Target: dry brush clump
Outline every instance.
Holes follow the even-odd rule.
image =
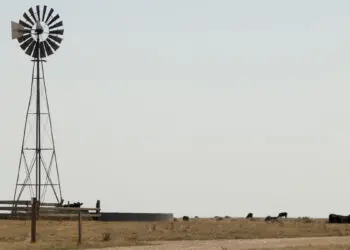
[[[111,238],[111,234],[109,232],[106,232],[102,233],[102,240],[105,241],[109,241]]]

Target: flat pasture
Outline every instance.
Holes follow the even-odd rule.
[[[349,236],[350,228],[349,224],[328,224],[325,219],[311,219],[307,218],[293,219],[282,219],[278,222],[266,222],[262,219],[256,218],[251,220],[235,218],[221,218],[219,219],[190,219],[190,221],[183,221],[179,219],[175,221],[149,222],[111,222],[83,221],[82,227],[83,231],[82,238],[82,244],[78,249],[96,249],[109,247],[126,246],[134,246],[157,245],[161,246],[162,242],[169,242],[180,241],[184,242],[193,241],[198,241],[202,242],[215,240],[219,248],[221,240],[235,240],[236,243],[241,240],[254,239],[274,239],[306,237]],[[34,244],[30,243],[30,229],[31,225],[30,221],[0,220],[0,249],[12,250],[23,249],[77,249],[78,228],[77,221],[59,221],[39,220],[37,223],[37,243]],[[217,249],[232,249],[224,246]],[[349,248],[350,246],[350,237],[343,237],[349,239]],[[244,248],[247,249],[255,249],[253,243],[252,248]],[[300,249],[295,247],[287,249]],[[315,249],[310,245],[311,249]]]

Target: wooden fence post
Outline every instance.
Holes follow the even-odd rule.
[[[78,244],[81,244],[82,240],[82,218],[81,211],[79,211],[78,216]]]
[[[32,200],[31,218],[31,242],[34,243],[36,242],[36,226],[37,204],[37,200],[38,199],[34,198]]]
[[[97,200],[96,205],[96,213],[100,213],[100,200]]]
[[[36,210],[36,220],[39,220],[40,218],[40,212],[39,214],[40,207],[40,201],[37,201],[36,199],[36,208],[35,206]]]

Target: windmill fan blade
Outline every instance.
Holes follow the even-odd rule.
[[[49,34],[63,35],[64,31],[62,28],[61,30],[57,30],[49,31]]]
[[[37,22],[37,19],[36,18],[33,10],[32,7],[29,9],[29,12],[34,21]]]
[[[50,35],[49,34],[48,39],[51,39],[60,44],[62,42],[62,38],[61,38],[57,36]]]
[[[44,41],[43,43],[45,47],[45,51],[46,50],[48,56],[52,55],[53,53],[53,52],[47,41]]]
[[[45,40],[48,42],[51,47],[55,50],[57,50],[59,47],[56,43],[49,39]]]
[[[33,27],[31,26],[25,22],[21,20],[19,20],[19,24],[22,25],[22,26],[27,28],[30,29]]]
[[[49,29],[52,29],[57,28],[63,26],[63,22],[61,21],[49,27]]]
[[[40,20],[40,7],[38,4],[36,7],[38,19],[39,22]]]
[[[46,52],[44,47],[44,43],[42,42],[41,41],[39,45],[40,53],[40,58],[45,58],[46,56]]]
[[[26,34],[28,35],[24,35],[20,37],[17,39],[19,43],[21,43],[25,41],[30,38],[31,38],[31,34]]]
[[[25,52],[27,55],[31,56],[33,52],[34,48],[36,44],[36,43],[33,39],[32,41],[28,48]]]
[[[23,50],[27,50],[26,49],[30,44],[30,43],[34,41],[33,39],[28,39],[28,40],[21,44],[20,46]]]
[[[28,13],[24,13],[23,16],[26,20],[27,21],[31,24],[34,25],[34,23],[27,14]]]
[[[45,18],[47,7],[45,4],[43,7],[43,12],[42,19],[44,22]]]
[[[37,58],[39,51],[38,45],[36,41],[35,44],[34,51],[32,56],[35,58]]]
[[[45,21],[47,24],[47,22],[51,16],[54,10],[51,8]]]
[[[26,29],[18,31],[23,34],[28,34],[32,32],[30,31],[32,30]]]
[[[55,16],[51,19],[49,23],[46,24],[49,26],[54,22],[60,17],[59,14],[55,14],[57,15]]]

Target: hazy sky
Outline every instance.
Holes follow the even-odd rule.
[[[350,173],[350,113],[349,86],[350,30],[349,1],[296,0],[290,1],[176,0],[93,1],[89,0],[35,1],[8,1],[0,16],[1,43],[0,138],[0,162],[1,170],[0,199],[12,199],[18,165],[26,109],[29,96],[32,66],[29,57],[20,49],[17,41],[11,40],[10,20],[17,21],[29,7],[44,3],[58,11],[64,23],[65,33],[62,45],[45,66],[45,71],[64,200],[81,201],[87,206],[95,206],[96,199],[100,199],[103,211],[160,212],[171,212],[178,216],[186,215],[211,216],[220,215],[243,216],[252,211],[257,216],[274,215],[283,210],[289,212],[290,216],[309,216],[326,217],[330,212],[349,214],[348,196]]]

